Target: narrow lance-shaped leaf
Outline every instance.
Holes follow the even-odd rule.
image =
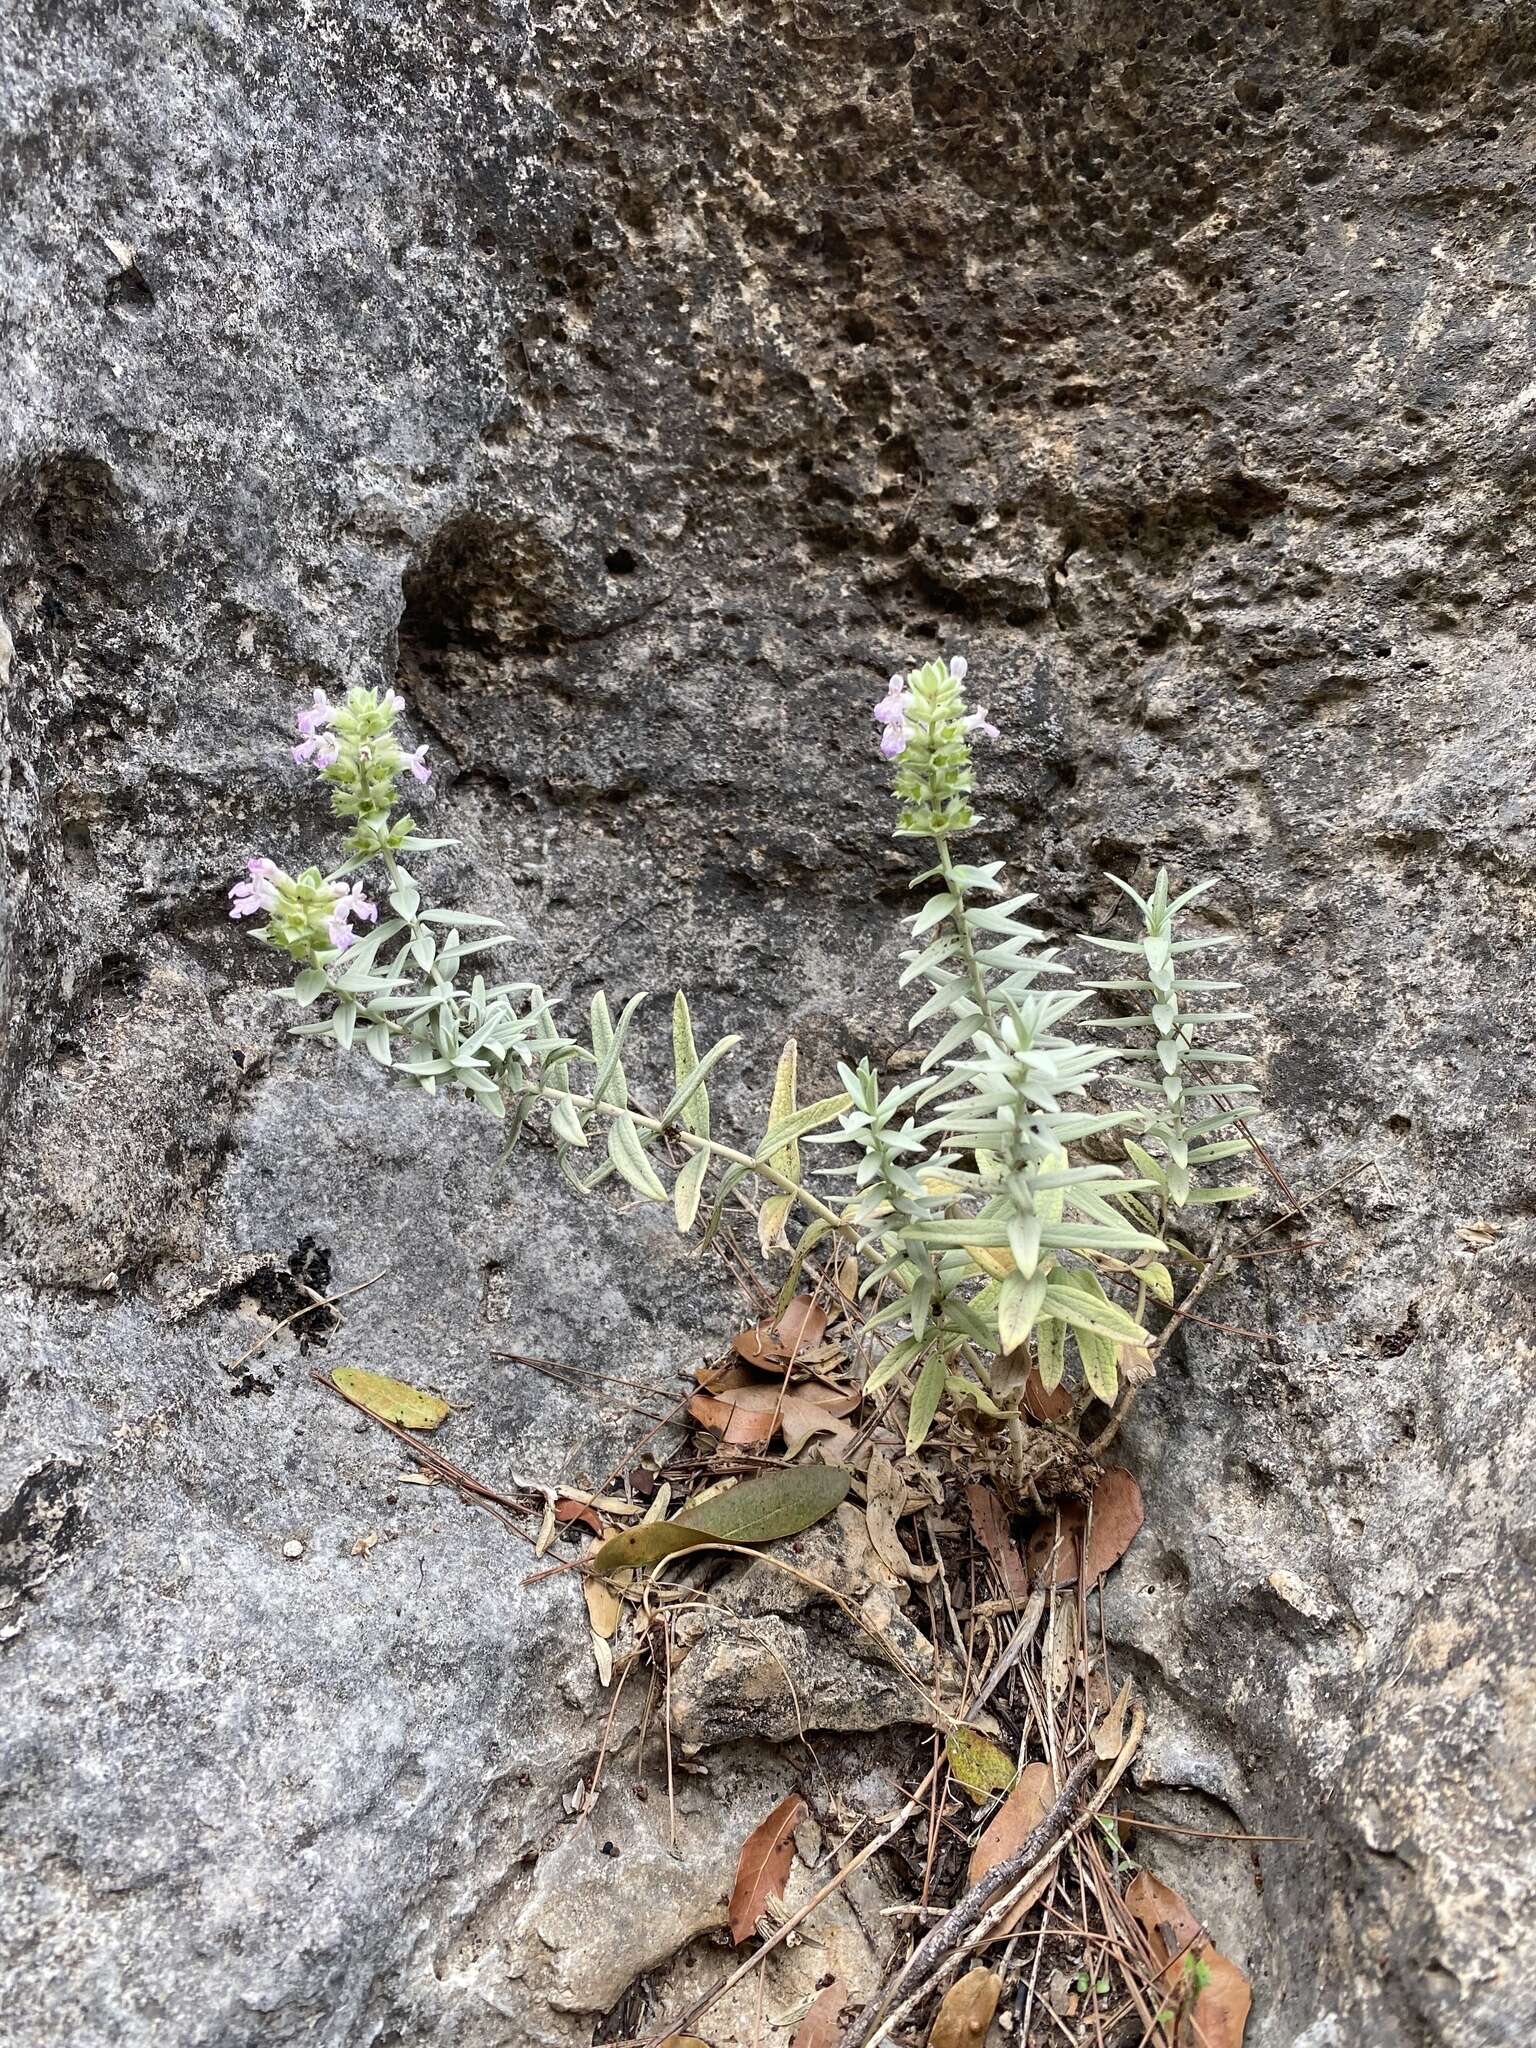
[[[754,1156],[759,1162],[776,1164],[772,1156],[791,1142],[797,1143],[808,1134],[841,1117],[853,1104],[849,1094],[843,1093],[814,1102],[799,1111],[779,1125],[770,1126]]]
[[[685,1234],[691,1230],[697,1217],[709,1164],[709,1153],[701,1148],[691,1155],[677,1175],[673,1192],[674,1213],[679,1231]]]
[[[608,1146],[610,1159],[615,1167],[632,1188],[647,1198],[661,1202],[668,1201],[667,1193],[651,1166],[641,1145],[636,1125],[628,1114],[619,1114],[612,1119],[609,1129]]]
[[[822,1465],[788,1467],[746,1481],[695,1506],[684,1506],[676,1520],[643,1525],[619,1533],[602,1545],[589,1561],[591,1569],[601,1572],[654,1563],[665,1556],[712,1541],[754,1545],[797,1535],[830,1513],[846,1496],[853,1476],[845,1468]]]

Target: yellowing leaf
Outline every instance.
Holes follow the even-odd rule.
[[[766,1259],[774,1249],[786,1246],[785,1226],[796,1198],[788,1193],[771,1197],[763,1203],[758,1215],[758,1234],[761,1253]]]
[[[593,1636],[605,1641],[610,1640],[616,1632],[622,1611],[622,1600],[601,1579],[589,1578],[583,1582],[583,1590]]]
[[[1005,1248],[995,1247],[965,1246],[965,1251],[981,1271],[995,1279],[1005,1279],[1016,1270],[1015,1262],[1011,1253]]]
[[[979,1803],[1012,1786],[1017,1775],[1014,1761],[994,1742],[970,1727],[956,1726],[946,1735],[946,1752],[952,1774],[972,1798]]]
[[[352,1367],[336,1367],[331,1374],[332,1384],[357,1405],[384,1420],[401,1427],[425,1432],[435,1430],[450,1413],[449,1405],[436,1396],[423,1392],[398,1379]]]
[[[1174,1306],[1175,1296],[1174,1284],[1168,1267],[1160,1261],[1153,1261],[1136,1269],[1136,1276],[1146,1287],[1152,1297],[1169,1307]]]

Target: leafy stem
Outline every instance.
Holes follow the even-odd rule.
[[[785,1192],[794,1196],[811,1212],[836,1228],[846,1228],[844,1217],[801,1184],[754,1155],[692,1132],[678,1120],[669,1121],[590,1095],[559,1088],[535,1077],[518,1086],[514,1084],[509,1092],[554,1103],[565,1102],[575,1110],[598,1113],[613,1118],[624,1116],[636,1125],[659,1134],[671,1135],[691,1150],[748,1170]]]

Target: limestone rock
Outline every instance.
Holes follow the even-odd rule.
[[[291,709],[315,687],[399,679],[435,759],[433,887],[509,917],[524,967],[566,996],[688,983],[700,1017],[750,1039],[719,1113],[757,1128],[786,1028],[818,1082],[839,1056],[899,1050],[892,916],[907,899],[867,710],[891,669],[939,646],[965,651],[1005,736],[989,760],[982,852],[1008,855],[1063,932],[1114,914],[1104,872],[1212,871],[1247,953],[1279,1187],[1253,1211],[1259,1251],[1210,1314],[1274,1342],[1193,1326],[1143,1398],[1126,1444],[1148,1511],[1114,1601],[1150,1709],[1145,1773],[1176,1818],[1306,1841],[1202,1855],[1217,1936],[1257,1980],[1251,2047],[1514,2048],[1536,2036],[1529,1808],[1532,1660],[1531,680],[1529,23],[1496,4],[952,8],[841,0],[763,11],[433,0],[269,10],[165,0],[94,10],[17,0],[0,77],[7,234],[0,455],[0,1100],[4,1221],[0,1494],[4,2012],[21,2039],[353,2048],[531,2039],[473,1926],[563,1823],[558,1788],[590,1762],[596,1687],[567,1579],[524,1588],[517,1539],[440,1491],[401,1486],[394,1449],[313,1387],[293,1333],[228,1373],[322,1256],[344,1303],[324,1356],[429,1379],[462,1407],[443,1446],[477,1472],[603,1476],[634,1419],[490,1357],[521,1350],[670,1388],[736,1314],[724,1278],[643,1211],[574,1202],[541,1154],[498,1183],[489,1128],[285,1041],[265,960],[226,923],[225,892],[248,854],[304,858],[325,820],[286,756]]]

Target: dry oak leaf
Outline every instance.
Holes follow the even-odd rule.
[[[1242,1971],[1209,1943],[1201,1924],[1180,1895],[1144,1870],[1138,1872],[1124,1894],[1124,1903],[1145,1932],[1160,1972],[1159,1983],[1173,2010],[1189,2016],[1179,2032],[1203,2048],[1240,2048],[1251,2003],[1251,1984]],[[1187,1965],[1197,1959],[1209,1973],[1209,1981],[1196,1994]]]
[[[840,1419],[859,1404],[859,1393],[843,1393],[818,1385],[797,1385],[787,1391],[782,1385],[757,1383],[693,1395],[687,1409],[694,1419],[720,1434],[723,1443],[737,1445],[767,1442],[781,1431],[791,1456],[815,1435],[829,1433],[840,1442],[853,1434]]]
[[[1031,1366],[1020,1396],[1024,1412],[1037,1422],[1043,1424],[1063,1422],[1069,1419],[1073,1411],[1073,1398],[1064,1383],[1058,1383],[1055,1388],[1047,1390],[1036,1367]]]
[[[847,1994],[841,1979],[835,1979],[813,1999],[793,2037],[791,2048],[838,2048],[842,2032],[841,2017],[847,2001]]]
[[[554,1503],[552,1511],[556,1523],[560,1525],[580,1524],[590,1529],[594,1534],[602,1535],[604,1525],[593,1505],[573,1498],[562,1497]]]
[[[767,1318],[752,1327],[737,1332],[731,1342],[731,1349],[748,1364],[785,1366],[802,1359],[820,1347],[828,1324],[827,1313],[810,1296],[795,1296],[777,1318]]]
[[[1090,1585],[1103,1576],[1120,1560],[1145,1521],[1141,1490],[1133,1476],[1122,1468],[1110,1468],[1101,1475],[1090,1496],[1091,1524],[1088,1535],[1085,1579]],[[1082,1503],[1064,1501],[1059,1510],[1059,1543],[1056,1517],[1036,1529],[1028,1544],[1027,1556],[1033,1583],[1061,1587],[1076,1583],[1082,1569],[1083,1531],[1090,1517]]]
[[[966,1488],[966,1498],[975,1532],[997,1571],[1008,1597],[1018,1600],[1027,1596],[1029,1585],[1028,1571],[1010,1531],[1010,1519],[995,1493],[984,1485],[971,1485]]]
[[[984,2040],[996,2010],[1002,1987],[1001,1975],[982,1966],[977,1966],[951,1986],[943,2000],[929,2037],[929,2048],[976,2048]]]
[[[973,1850],[968,1870],[967,1885],[971,1887],[1019,1848],[1045,1815],[1057,1794],[1049,1766],[1041,1761],[1028,1765],[1019,1775],[1009,1795],[983,1833]],[[995,1931],[999,1937],[1011,1934],[1049,1885],[1052,1873],[1048,1869]]]
[[[908,1556],[897,1532],[897,1521],[915,1505],[927,1505],[925,1496],[912,1494],[894,1464],[878,1450],[872,1450],[866,1477],[867,1498],[866,1520],[872,1547],[887,1569],[900,1578],[927,1584],[937,1575],[937,1565],[918,1565]]]
[[[739,1945],[753,1934],[771,1896],[782,1894],[793,1855],[793,1831],[808,1810],[799,1794],[789,1794],[749,1835],[742,1846],[728,1908],[728,1919],[733,1945]]]

